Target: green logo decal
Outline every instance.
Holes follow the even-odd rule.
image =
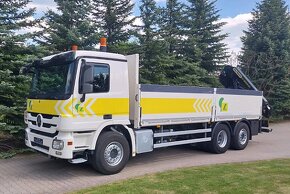
[[[76,111],[79,112],[84,112],[84,110],[82,106],[81,107],[81,102],[80,102],[76,104],[75,107]]]
[[[219,99],[219,103],[220,111],[223,112],[228,112],[228,103],[226,102],[224,102],[224,98],[223,97]]]

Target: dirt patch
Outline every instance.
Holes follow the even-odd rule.
[[[14,138],[12,137],[7,136],[5,137],[1,137],[0,140],[0,152],[6,152],[11,150],[25,148],[25,144],[23,139]]]

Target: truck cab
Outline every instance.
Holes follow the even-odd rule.
[[[42,60],[34,62],[30,71],[33,71],[33,79],[30,94],[27,101],[27,111],[26,122],[28,126],[26,129],[26,144],[30,147],[55,157],[66,159],[71,159],[79,152],[89,149],[94,150],[97,136],[99,132],[94,129],[104,128],[111,125],[129,125],[129,93],[127,59],[122,55],[101,52],[87,51],[71,51],[43,58]]]

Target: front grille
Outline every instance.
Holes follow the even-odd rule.
[[[41,122],[42,126],[41,127],[48,129],[53,128],[57,128],[57,125],[59,120],[59,116],[44,114],[40,114],[43,118]],[[40,113],[29,113],[28,116],[28,121],[31,123],[32,127],[38,128],[39,127],[37,121],[37,117],[39,114]]]
[[[54,124],[45,123],[44,122],[42,126],[46,128],[56,127],[58,125]]]
[[[43,114],[41,114],[43,118],[48,119],[52,119],[54,117],[60,117],[57,115]],[[31,113],[33,112],[29,113],[32,115],[30,116],[36,117],[38,117],[36,116],[40,113]]]
[[[49,147],[48,147],[44,145],[39,144],[35,142],[31,141],[31,145],[34,147],[39,147],[48,151],[49,151]]]
[[[57,131],[54,133],[49,133],[41,131],[34,129],[30,129],[31,133],[32,133],[44,136],[52,138],[58,135],[59,131]]]
[[[36,122],[32,120],[27,120],[33,124],[31,125],[36,125]]]

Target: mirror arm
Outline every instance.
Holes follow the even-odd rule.
[[[80,97],[80,102],[83,103],[84,102],[86,98],[86,94],[84,92],[81,98]]]

